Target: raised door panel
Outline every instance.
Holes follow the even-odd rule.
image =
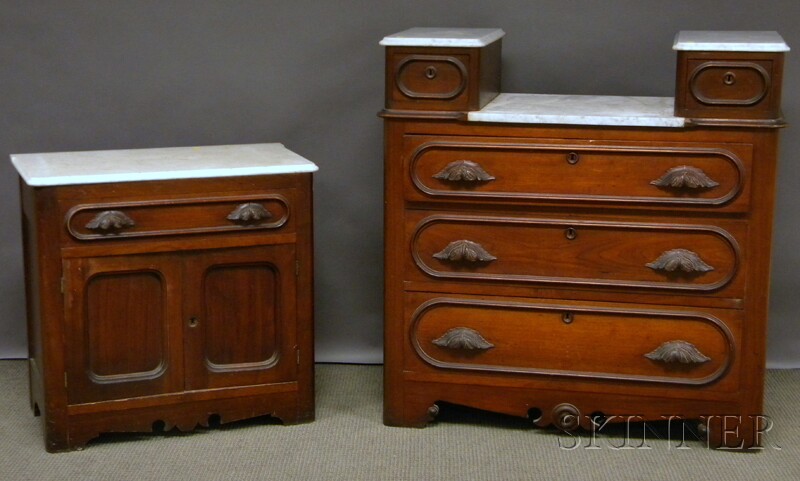
[[[153,395],[182,390],[182,363],[180,342],[175,342],[180,314],[180,267],[167,256],[150,255],[142,256],[75,259],[64,261],[67,343],[69,347],[67,374],[68,399],[71,404]]]
[[[234,249],[185,257],[185,277],[188,288],[185,306],[187,389],[194,389],[287,382],[296,379],[296,331],[295,252],[293,244],[243,249]]]

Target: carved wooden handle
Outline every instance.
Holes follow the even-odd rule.
[[[653,186],[664,187],[679,189],[708,189],[720,185],[704,173],[701,169],[690,166],[679,166],[670,169],[658,179],[650,182]]]
[[[444,261],[477,263],[475,262],[490,262],[497,259],[478,243],[467,240],[458,240],[451,243],[441,251],[433,254],[434,258]]]
[[[669,272],[682,271],[686,273],[702,273],[712,271],[715,269],[706,263],[694,252],[684,249],[673,249],[663,253],[654,261],[645,265],[651,269]]]
[[[449,349],[453,349],[475,351],[482,351],[490,349],[495,346],[489,342],[478,332],[472,329],[464,327],[458,327],[449,330],[444,335],[432,341],[435,345]]]
[[[135,222],[127,215],[121,211],[115,210],[99,212],[92,220],[84,226],[88,229],[97,231],[108,232],[133,227],[135,226]]]
[[[240,205],[230,213],[227,217],[228,220],[240,222],[250,222],[263,220],[271,218],[272,214],[264,207],[260,204],[256,203],[246,203]]]
[[[696,346],[686,341],[680,340],[674,340],[663,343],[656,349],[651,352],[644,355],[647,358],[656,361],[666,363],[701,364],[711,360],[712,359],[699,351]]]
[[[433,176],[433,178],[453,182],[472,183],[493,181],[495,177],[486,172],[478,163],[467,160],[459,160],[450,163],[442,170]]]

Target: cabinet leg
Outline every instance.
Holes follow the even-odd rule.
[[[441,409],[436,402],[428,400],[415,400],[413,401],[406,401],[402,406],[402,412],[398,413],[391,409],[384,409],[384,424],[388,426],[423,428],[436,419]]]
[[[90,438],[78,443],[71,442],[69,434],[64,428],[55,426],[54,423],[48,423],[45,416],[45,431],[44,435],[45,439],[45,447],[47,452],[62,452],[76,449],[80,449],[87,443]]]

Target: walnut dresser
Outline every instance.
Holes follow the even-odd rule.
[[[425,426],[445,402],[530,418],[536,425],[592,429],[614,421],[695,420],[710,445],[745,448],[758,445],[769,422],[762,410],[773,201],[779,128],[784,126],[780,111],[782,59],[788,48],[776,32],[680,32],[673,47],[678,52],[676,98],[499,94],[501,29],[413,29],[383,38],[386,54],[385,148],[385,424],[399,426]]]
[[[43,416],[47,451],[77,449],[102,432],[149,431],[157,428],[191,430],[198,426],[270,414],[288,424],[313,420],[312,175],[317,166],[279,144],[244,145],[15,155],[11,159],[20,174],[27,295],[31,408]]]

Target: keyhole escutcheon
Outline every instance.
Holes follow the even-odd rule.
[[[578,163],[580,159],[580,157],[578,153],[574,152],[570,152],[569,154],[568,152],[566,159],[569,164],[574,165]]]
[[[577,231],[574,227],[570,227],[566,229],[565,230],[565,237],[569,240],[574,240],[577,236]]]
[[[427,66],[425,70],[425,76],[426,78],[431,80],[436,78],[437,74],[437,69],[433,66]]]
[[[723,76],[723,81],[725,85],[730,85],[728,86],[735,84],[736,80],[736,75],[732,72],[726,72]]]

